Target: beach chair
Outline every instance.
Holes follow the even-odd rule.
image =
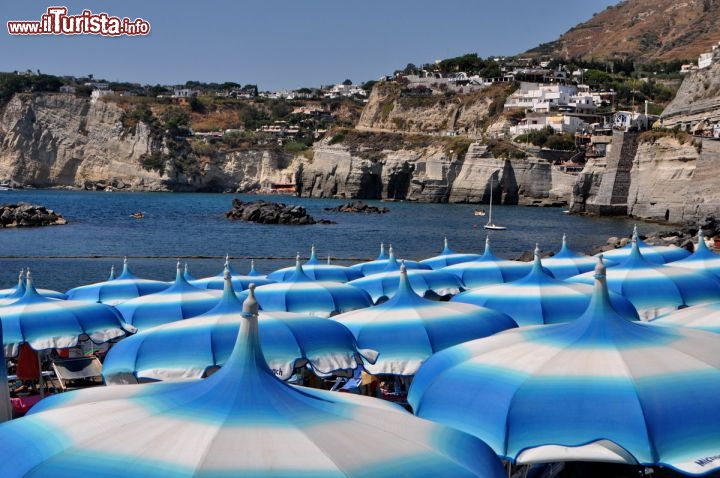
[[[69,388],[79,388],[102,384],[102,365],[99,359],[94,356],[87,356],[62,359],[56,359],[52,361],[52,367],[57,381],[60,386],[60,391],[64,392]]]

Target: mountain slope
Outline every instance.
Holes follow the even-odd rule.
[[[621,59],[645,63],[653,61],[696,60],[699,54],[711,50],[712,46],[720,41],[720,0],[629,0],[607,8],[588,21],[574,27],[553,42],[544,44],[527,52],[528,56],[549,55],[558,58],[592,60],[606,60]]]

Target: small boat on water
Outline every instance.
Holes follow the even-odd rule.
[[[486,213],[484,209],[480,208],[481,209],[475,209],[474,211],[474,215],[477,216],[486,216]]]
[[[134,212],[134,213],[129,216],[136,219],[140,219],[144,218],[144,213],[139,211],[138,212]]]
[[[506,230],[507,228],[503,226],[499,226],[494,224],[492,220],[492,210],[493,198],[492,200],[493,183],[491,179],[490,195],[489,206],[488,221],[484,228],[490,230]]]

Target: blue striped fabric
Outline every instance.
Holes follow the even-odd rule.
[[[392,263],[397,263],[397,261],[393,247],[390,244],[387,257],[384,256],[384,250],[381,248],[380,256],[375,260],[352,265],[350,268],[353,269],[358,270],[365,276],[383,272],[389,267],[394,271],[397,267]],[[431,270],[430,266],[416,261],[404,260],[407,269],[420,269]]]
[[[648,320],[681,307],[720,300],[720,280],[711,274],[702,271],[654,263],[645,258],[636,241],[632,241],[631,254],[620,263],[607,270],[607,283],[610,290],[622,295],[632,302],[643,320]],[[594,279],[590,272],[566,279],[570,282],[591,284]]]
[[[379,354],[376,364],[366,364],[365,369],[372,374],[388,374],[406,376],[414,375],[422,363],[437,351],[466,341],[488,336],[506,329],[517,327],[516,323],[507,315],[469,304],[442,302],[422,298],[412,289],[412,274],[421,271],[408,271],[402,267],[398,279],[399,285],[395,294],[390,300],[380,305],[335,316],[333,319],[347,326],[356,337],[360,347],[376,350]]]
[[[114,305],[144,295],[160,291],[166,289],[169,285],[165,282],[138,278],[129,269],[127,258],[125,257],[122,274],[116,278],[93,284],[85,285],[70,289],[66,292],[68,299],[85,301],[90,302],[100,302],[110,305]]]
[[[18,282],[16,286],[12,288],[0,290],[0,304],[8,303],[23,296],[26,290],[24,276],[24,272],[21,268],[19,275]],[[67,299],[67,294],[57,291],[39,288],[35,288],[37,293],[44,297],[58,299]],[[26,272],[30,273],[29,267]]]
[[[545,260],[541,261],[537,248],[532,270],[523,278],[510,283],[484,287],[460,293],[452,298],[450,302],[461,302],[489,308],[509,315],[521,326],[558,323],[571,321],[581,316],[587,308],[592,296],[592,286],[586,284],[570,283],[550,277],[543,268]],[[610,293],[610,302],[617,312],[631,320],[639,320],[638,313],[630,301],[619,294]],[[593,258],[594,263],[598,264],[598,258]]]
[[[420,261],[420,263],[430,266],[434,270],[440,269],[447,266],[470,261],[480,258],[481,254],[469,253],[457,253],[449,247],[447,238],[445,238],[443,250],[441,251],[439,255],[426,259]]]
[[[202,289],[198,288],[188,283],[183,276],[180,263],[178,262],[175,282],[164,290],[132,299],[116,305],[117,310],[121,313],[125,320],[141,331],[146,329],[164,324],[194,317],[204,313],[216,306],[221,295],[221,291]]]
[[[215,276],[200,279],[192,278],[186,271],[184,275],[185,279],[192,285],[199,288],[207,289],[222,290],[224,287],[224,281],[225,269],[230,272],[234,290],[239,291],[247,289],[250,283],[254,283],[258,286],[276,282],[269,279],[255,270],[254,261],[251,261],[250,271],[245,275],[235,273],[232,268],[229,261],[229,257],[226,257],[223,270]]]
[[[709,332],[720,333],[720,302],[711,302],[700,304],[662,314],[656,318],[650,321],[656,325],[684,327],[709,331]]]
[[[117,344],[108,352],[103,365],[103,375],[107,384],[135,383],[138,379],[171,380],[201,378],[208,369],[224,365],[231,353],[239,330],[242,305],[234,292],[228,275],[225,289],[219,303],[209,312],[194,318],[153,328],[123,340]],[[261,312],[259,318],[259,331],[264,357],[272,371],[281,379],[287,380],[291,378],[296,367],[307,365],[319,376],[323,377],[335,374],[349,374],[366,360],[370,362],[375,360],[377,354],[371,351],[359,350],[354,337],[350,331],[340,324],[323,318],[286,312]]]
[[[673,266],[705,271],[712,274],[720,279],[720,255],[709,249],[705,241],[702,230],[698,231],[698,241],[694,252],[690,255],[682,259],[672,262]]]
[[[90,474],[109,477],[141,476],[146,477],[233,477],[237,476],[276,477],[394,477],[398,476],[431,477],[439,476],[500,478],[506,475],[498,457],[481,441],[464,433],[415,417],[397,405],[370,397],[291,386],[277,379],[264,362],[258,339],[257,306],[251,293],[242,314],[240,331],[232,354],[223,368],[206,380],[175,383],[158,383],[139,386],[99,387],[49,397],[39,403],[28,416],[0,425],[0,462],[6,472],[23,477],[75,477]]]
[[[414,269],[406,272],[410,285],[419,295],[424,296],[430,293],[440,296],[447,296],[456,294],[464,289],[464,285],[458,277],[443,270],[434,270]],[[365,290],[371,297],[374,303],[381,302],[394,295],[398,289],[400,281],[400,265],[395,258],[391,256],[386,267],[383,272],[372,274],[349,282],[348,284]]]
[[[423,365],[413,381],[408,399],[417,415],[466,431],[484,440],[501,456],[518,463],[565,461],[614,461],[666,466],[691,474],[704,474],[720,468],[720,402],[717,398],[720,391],[720,337],[711,333],[629,321],[615,312],[609,302],[604,267],[598,265],[593,298],[586,312],[576,321],[561,324],[524,327],[452,347],[433,356]]]
[[[457,264],[445,267],[442,270],[456,275],[464,284],[466,289],[472,289],[480,287],[514,281],[523,277],[532,269],[532,263],[526,262],[501,259],[494,255],[490,247],[489,235],[486,239],[484,252],[480,258],[472,261]]]
[[[594,270],[598,260],[595,256],[590,256],[573,251],[568,245],[566,239],[566,235],[563,233],[561,249],[555,255],[543,259],[543,267],[550,271],[555,279],[565,279],[576,275]],[[605,266],[610,267],[616,264],[617,262],[605,258]]]
[[[302,265],[297,261],[295,275],[283,282],[258,286],[255,293],[263,311],[280,311],[304,313],[325,317],[352,310],[363,308],[372,305],[372,298],[363,290],[348,284],[329,281],[316,281],[310,278],[304,273]],[[237,295],[242,301],[247,295],[247,291],[242,291]]]
[[[635,241],[646,260],[653,263],[660,264],[677,261],[690,255],[690,252],[683,248],[672,246],[656,246],[647,244],[639,238],[637,227],[633,228],[632,240]],[[604,258],[618,263],[623,261],[632,253],[632,241],[622,247],[596,254],[596,256],[602,255]]]
[[[124,322],[117,310],[108,305],[81,301],[49,299],[38,294],[33,285],[31,276],[28,271],[25,293],[22,297],[7,305],[0,306],[0,317],[3,329],[3,344],[6,356],[12,357],[17,355],[21,343],[26,342],[35,350],[75,347],[80,336],[87,335],[94,343],[99,344],[135,331],[133,326]]]
[[[362,277],[363,273],[359,270],[344,266],[330,264],[329,260],[324,264],[319,261],[316,254],[315,246],[313,244],[310,257],[303,265],[303,270],[306,275],[313,280],[324,281],[347,282]],[[280,282],[288,280],[295,274],[296,266],[292,266],[277,270],[268,274],[268,278],[274,281]],[[299,253],[296,258],[296,264],[300,259]]]

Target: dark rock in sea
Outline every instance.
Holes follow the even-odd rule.
[[[292,206],[288,206],[282,203],[274,203],[260,200],[256,201],[246,202],[240,200],[236,198],[232,202],[232,209],[226,213],[226,217],[230,219],[265,224],[301,225],[322,224],[334,224],[334,221],[324,220],[316,220],[308,214],[305,208],[298,205]]]
[[[43,206],[24,203],[8,204],[0,206],[0,227],[6,228],[9,227],[34,227],[54,225],[65,225],[67,222],[63,217],[52,210],[50,210]]]
[[[343,212],[373,214],[381,214],[389,212],[389,208],[382,207],[378,208],[378,207],[369,205],[362,201],[353,201],[336,207],[330,208],[325,208],[326,211],[339,212]]]

